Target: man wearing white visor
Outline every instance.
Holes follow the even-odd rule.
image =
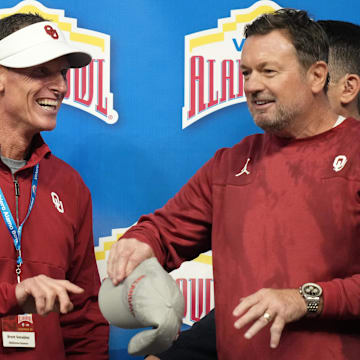
[[[69,68],[87,66],[91,60],[91,55],[73,48],[67,41],[56,24],[32,14],[16,14],[0,20],[0,210],[0,267],[0,313],[2,340],[0,348],[0,358],[19,359],[50,359],[54,360],[75,359],[108,360],[108,326],[98,308],[97,295],[100,283],[94,254],[92,230],[92,209],[90,193],[80,176],[75,170],[52,154],[40,135],[40,131],[49,131],[55,129],[58,110],[67,91],[66,75]]]

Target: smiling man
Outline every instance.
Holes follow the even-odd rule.
[[[331,20],[319,20],[318,22],[325,31],[330,43],[328,64],[330,80],[328,86],[327,95],[331,107],[336,113],[345,117],[352,117],[360,120],[360,103],[359,99],[360,93],[360,26],[347,22]],[[146,358],[149,360],[159,359],[164,360],[169,359],[173,360],[178,359],[199,360],[217,359],[216,346],[216,338],[214,309],[209,314],[196,323],[188,330],[182,332],[172,347],[163,353]]]
[[[213,253],[215,292],[217,350],[219,359],[266,360],[300,360],[313,358],[342,360],[357,359],[360,352],[360,333],[358,323],[360,311],[359,237],[360,205],[359,199],[360,187],[360,124],[356,119],[339,116],[331,109],[326,93],[328,78],[327,62],[329,45],[326,35],[319,24],[309,18],[305,11],[282,9],[272,13],[261,16],[246,28],[246,37],[241,60],[247,102],[254,120],[266,133],[248,136],[232,148],[219,150],[167,204],[153,214],[144,216],[111,249],[107,271],[115,284],[129,274],[136,265],[148,257],[156,256],[166,269],[172,269],[212,247]]]
[[[99,281],[93,248],[91,199],[89,191],[76,171],[52,154],[39,133],[55,129],[58,110],[67,91],[66,75],[69,68],[86,66],[91,60],[91,56],[72,47],[66,40],[57,25],[33,14],[16,14],[0,20],[0,148],[1,152],[0,171],[0,230],[1,237],[0,308],[2,339],[0,355],[15,359],[108,359],[108,326],[98,309],[97,296]]]

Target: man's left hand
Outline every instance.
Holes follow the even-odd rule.
[[[306,304],[304,300],[297,289],[262,289],[251,295],[241,299],[239,305],[234,309],[233,314],[235,317],[239,317],[234,324],[235,328],[240,329],[249,324],[251,325],[245,334],[245,338],[250,339],[266,326],[271,323],[270,332],[271,336],[270,343],[270,348],[276,348],[279,344],[282,332],[286,324],[297,320],[303,317],[307,312]]]

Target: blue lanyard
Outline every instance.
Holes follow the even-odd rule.
[[[33,176],[31,188],[31,196],[28,211],[26,216],[24,220],[18,229],[12,214],[0,186],[0,210],[6,225],[13,240],[15,248],[18,254],[17,261],[17,267],[16,271],[18,282],[20,282],[21,264],[22,266],[23,262],[21,255],[21,240],[22,232],[24,224],[28,218],[33,207],[35,201],[38,182],[39,164],[34,167]]]

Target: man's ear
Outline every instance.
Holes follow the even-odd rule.
[[[328,73],[328,67],[325,61],[318,61],[313,64],[310,67],[307,72],[307,74],[311,88],[314,94],[320,93],[324,88],[327,81]]]
[[[348,104],[352,102],[357,96],[360,90],[360,76],[356,74],[346,74],[344,78],[343,79],[343,85],[341,94],[340,98],[340,102],[343,104]]]
[[[0,65],[0,93],[3,93],[5,90],[5,82],[6,72],[6,68]]]

